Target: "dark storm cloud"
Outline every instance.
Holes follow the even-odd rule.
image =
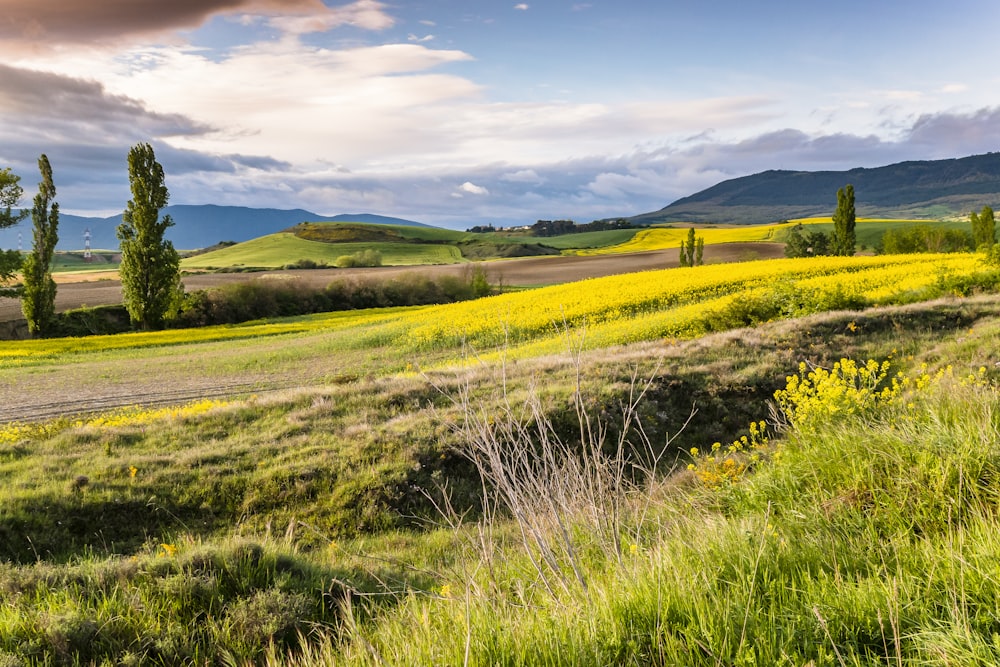
[[[915,122],[909,132],[906,141],[915,146],[923,146],[931,148],[938,154],[945,151],[955,157],[971,153],[994,151],[1000,149],[1000,107],[982,109],[970,114],[945,113],[921,115]]]
[[[213,15],[225,13],[285,13],[290,14],[323,12],[327,10],[320,0],[172,0],[165,2],[161,0],[10,0],[4,2],[0,19],[0,40],[32,44],[41,47],[54,43],[92,44],[128,40],[134,36],[198,27]]]
[[[8,132],[13,131],[19,134],[26,129],[37,128],[49,136],[81,134],[93,140],[103,136],[119,138],[123,136],[172,136],[201,134],[210,131],[209,127],[178,114],[163,114],[150,111],[139,101],[123,96],[111,94],[99,83],[51,73],[13,67],[0,64],[0,112],[6,121],[4,125]]]
[[[290,169],[289,164],[267,156],[212,154],[172,147],[161,140],[170,137],[191,137],[211,132],[213,128],[181,115],[156,113],[135,99],[109,93],[100,83],[54,74],[0,65],[0,119],[0,167],[10,167],[23,178],[26,194],[36,180],[38,155],[44,153],[49,157],[59,190],[60,201],[66,210],[106,210],[128,199],[126,159],[129,148],[139,142],[151,142],[170,179],[181,179],[190,174],[235,174],[249,172],[266,172]]]

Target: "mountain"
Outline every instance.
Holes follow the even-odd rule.
[[[211,246],[223,241],[241,242],[283,230],[302,222],[360,222],[372,224],[386,224],[427,227],[423,224],[403,219],[367,214],[324,216],[301,209],[287,210],[208,205],[177,205],[164,208],[160,214],[172,216],[175,225],[167,230],[166,235],[178,250],[191,250]],[[88,217],[60,214],[58,250],[82,250],[85,244],[84,235],[89,228],[92,249],[118,249],[116,228],[121,221],[120,215],[103,218]],[[19,247],[18,234],[22,235],[20,246],[25,250],[31,249],[32,238],[31,218],[12,228],[0,231],[0,249],[15,249]]]
[[[832,215],[836,207],[836,191],[847,184],[854,184],[857,215],[867,217],[896,218],[939,218],[962,215],[986,205],[1000,206],[1000,152],[963,158],[929,161],[909,161],[876,168],[857,168],[846,171],[821,171],[817,172],[773,170],[725,181],[695,194],[678,200],[662,209],[630,218],[634,224],[650,224],[668,222],[705,222],[735,224],[762,224],[785,219]]]

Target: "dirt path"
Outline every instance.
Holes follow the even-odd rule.
[[[491,281],[511,286],[530,286],[572,281],[595,277],[678,266],[678,250],[587,257],[567,256],[522,258],[482,263]],[[323,287],[336,279],[362,277],[390,277],[411,273],[427,275],[459,275],[470,270],[471,264],[386,267],[368,269],[332,269],[273,271],[255,273],[203,274],[184,276],[183,282],[187,291],[212,288],[235,282],[293,276],[312,286]],[[57,275],[56,310],[61,311],[82,307],[118,304],[122,302],[121,287],[115,272],[90,273]],[[705,246],[705,263],[732,262],[749,259],[769,259],[783,256],[783,244],[755,243],[736,243]],[[23,319],[19,301],[14,299],[0,299],[0,323]]]

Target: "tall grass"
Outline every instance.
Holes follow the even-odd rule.
[[[540,583],[512,565],[496,579],[506,584],[483,589],[476,578],[451,583],[448,596],[413,598],[386,617],[357,628],[352,642],[313,655],[316,665],[342,660],[368,664],[557,664],[774,665],[996,664],[1000,657],[1000,532],[997,518],[1000,465],[997,391],[979,379],[917,374],[898,379],[900,388],[872,400],[864,389],[869,378],[892,388],[891,377],[863,378],[854,369],[816,380],[831,401],[844,409],[862,402],[855,414],[830,413],[801,424],[792,414],[785,436],[755,473],[721,484],[703,485],[693,473],[659,493],[658,504],[623,563],[597,558],[588,563],[589,590],[565,590],[555,602],[531,593]],[[514,547],[498,561],[511,564],[529,557]]]

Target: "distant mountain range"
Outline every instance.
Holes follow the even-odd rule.
[[[211,246],[223,241],[241,242],[283,230],[303,222],[357,222],[414,226],[428,226],[421,223],[397,218],[368,214],[347,214],[328,217],[300,209],[287,210],[208,205],[177,205],[164,208],[160,215],[170,215],[176,224],[167,230],[166,235],[178,250],[193,250]],[[92,249],[118,250],[116,228],[121,222],[121,215],[104,218],[94,218],[60,214],[58,233],[59,237],[58,250],[81,250],[85,247],[84,234],[89,228]],[[24,250],[30,250],[32,243],[32,228],[30,218],[15,227],[0,231],[0,249],[18,249],[18,234],[21,233],[21,245]]]
[[[858,168],[847,171],[821,171],[817,172],[773,170],[725,181],[695,194],[678,200],[660,210],[631,218],[632,223],[695,222],[730,224],[762,224],[785,219],[832,215],[836,207],[836,191],[848,183],[855,187],[857,215],[864,217],[934,219],[963,215],[987,205],[1000,209],[1000,152],[955,159],[904,162],[877,168]]]

